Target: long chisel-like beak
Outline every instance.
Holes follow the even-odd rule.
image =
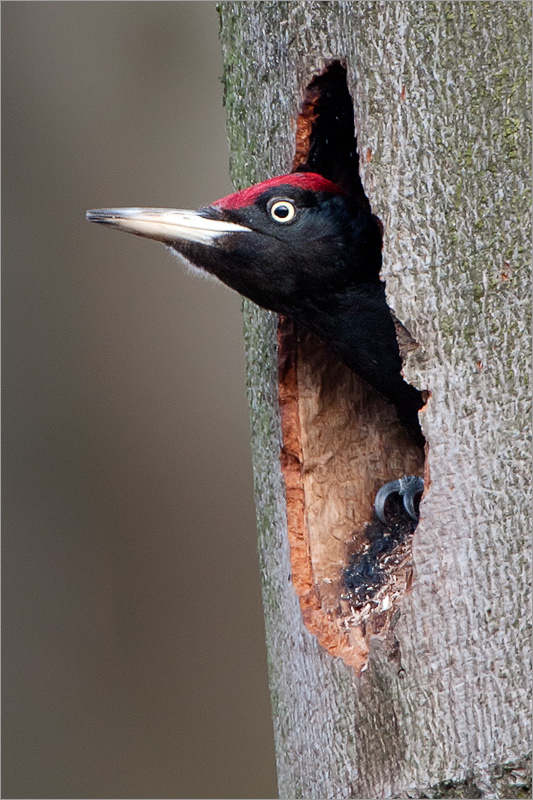
[[[228,234],[250,232],[249,228],[236,224],[219,220],[209,219],[194,211],[159,208],[111,208],[86,211],[86,217],[89,221],[109,225],[117,229],[160,241],[169,245],[181,239],[206,245],[214,245],[219,238]]]

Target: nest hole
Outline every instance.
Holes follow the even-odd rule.
[[[286,487],[288,526],[294,587],[299,597],[304,623],[332,655],[338,656],[360,673],[366,666],[371,636],[379,636],[389,644],[390,658],[399,658],[393,629],[401,599],[412,583],[411,542],[416,523],[405,518],[400,508],[391,508],[391,524],[384,526],[373,518],[374,495],[383,484],[406,475],[424,475],[424,453],[399,422],[394,406],[337,359],[320,340],[288,318],[281,316],[278,329],[279,357],[279,395],[283,441],[281,458]],[[332,62],[308,84],[296,126],[296,152],[292,170],[314,171],[338,183],[368,204],[359,174],[359,165],[352,99],[348,89],[346,67],[339,61]],[[417,346],[398,322],[399,343],[404,350]]]

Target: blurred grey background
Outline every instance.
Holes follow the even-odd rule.
[[[232,191],[222,104],[221,60],[214,2],[11,2],[2,4],[3,173],[4,473],[3,579],[3,797],[237,798],[275,796],[276,787],[257,554],[239,297],[218,284],[193,278],[161,245],[86,223],[86,208],[117,205],[197,207]]]

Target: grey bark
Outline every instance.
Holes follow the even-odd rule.
[[[385,224],[384,267],[389,304],[422,346],[408,357],[405,374],[418,388],[429,388],[432,397],[422,418],[431,480],[413,547],[415,580],[396,629],[403,664],[399,672],[376,641],[362,677],[323,650],[304,626],[290,576],[284,488],[279,462],[280,432],[277,391],[276,317],[245,302],[244,309],[259,540],[280,793],[281,798],[490,797],[527,797],[527,755],[530,750],[530,558],[527,528],[530,505],[530,340],[529,259],[531,192],[530,94],[531,5],[524,2],[240,2],[220,5],[225,66],[225,90],[233,177],[238,188],[290,170],[296,117],[303,88],[331,57],[345,59],[354,101],[363,181],[374,210]]]

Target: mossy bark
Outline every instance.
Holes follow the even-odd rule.
[[[294,147],[294,123],[305,86],[330,58],[345,60],[354,101],[363,182],[375,212],[385,222],[384,267],[389,304],[421,345],[408,358],[404,374],[419,388],[432,392],[421,422],[428,442],[429,485],[413,546],[415,579],[396,628],[401,658],[401,670],[376,642],[362,677],[323,650],[304,626],[293,586],[286,530],[285,496],[279,458],[281,436],[277,388],[277,318],[245,301],[244,307],[256,498],[280,797],[520,797],[527,789],[527,754],[530,748],[530,562],[528,522],[530,510],[530,303],[529,274],[531,187],[531,5],[526,2],[400,2],[238,2],[220,4],[225,93],[233,177],[237,188],[290,170]]]

